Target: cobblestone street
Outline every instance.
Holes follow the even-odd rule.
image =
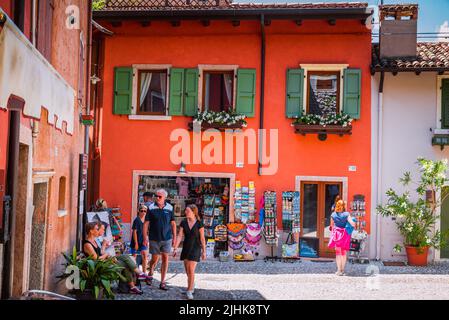
[[[213,261],[199,264],[197,269],[195,299],[200,300],[216,299],[225,300],[237,300],[246,299],[250,300],[279,299],[297,300],[318,299],[340,299],[343,291],[345,299],[449,299],[449,263],[436,264],[424,268],[404,267],[387,267],[378,262],[372,262],[371,265],[347,264],[347,276],[343,277],[336,276],[334,263],[305,261],[290,263],[257,261],[248,263],[236,262],[219,263]],[[181,262],[177,261],[170,264],[167,280],[170,290],[166,292],[158,289],[159,281],[155,281],[151,288],[143,283],[144,294],[140,296],[123,294],[118,294],[116,299],[149,300],[172,300],[185,299],[185,295],[181,291],[186,287],[186,276]],[[155,279],[159,279],[160,275],[156,272]],[[368,276],[367,273],[378,274],[374,276]]]

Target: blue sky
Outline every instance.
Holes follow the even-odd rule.
[[[384,0],[384,4],[413,3],[419,3],[418,26],[418,32],[447,32],[445,41],[449,41],[449,0],[411,0],[407,1],[395,0]],[[373,6],[378,6],[381,2],[381,0],[367,0],[353,1],[349,0],[345,1],[339,0],[310,0],[308,1],[298,0],[234,0],[234,2],[245,2],[268,3],[284,3],[288,2],[295,3],[326,2],[366,2]],[[438,39],[432,36],[432,38],[419,38],[418,41],[435,41]],[[374,15],[377,23],[377,9]],[[418,36],[422,37],[422,35]]]

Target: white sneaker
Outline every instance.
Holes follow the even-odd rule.
[[[185,290],[181,290],[182,295],[183,294],[187,294],[188,290],[187,292],[187,289],[183,289]],[[191,293],[194,294],[195,293],[195,289],[191,290]]]
[[[193,296],[193,292],[191,291],[187,291],[186,294],[188,300],[192,300],[195,298]]]

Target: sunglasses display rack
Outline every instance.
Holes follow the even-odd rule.
[[[353,263],[357,262],[360,263],[365,263],[369,262],[368,257],[364,257],[363,255],[366,245],[367,234],[366,229],[366,219],[365,221],[366,213],[366,203],[364,195],[354,195],[353,200],[350,204],[350,208],[351,216],[356,220],[355,223],[356,224],[353,232],[351,236],[351,241],[349,255],[349,260]]]
[[[283,230],[288,232],[295,233],[300,233],[300,193],[297,191],[286,191],[282,193],[282,222]]]
[[[264,191],[264,222],[263,231],[266,244],[271,247],[271,256],[265,257],[265,261],[269,261],[269,260],[273,262],[282,258],[274,255],[274,247],[277,246],[278,242],[277,220],[276,199],[276,191]]]

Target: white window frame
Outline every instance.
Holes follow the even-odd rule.
[[[436,107],[437,111],[436,124],[434,132],[436,134],[449,134],[449,129],[443,129],[442,126],[440,119],[442,119],[442,98],[441,100],[442,94],[442,80],[445,79],[449,79],[449,74],[445,73],[447,74],[437,76],[437,84],[436,82],[437,87],[436,94],[437,94],[436,101]]]
[[[168,113],[170,85],[169,76],[172,65],[168,64],[132,64],[133,72],[133,77],[132,100],[132,113],[128,116],[129,120],[171,120],[172,118]],[[139,71],[151,71],[154,70],[167,70],[167,75],[166,98],[166,111],[165,115],[142,115],[136,113],[138,108],[137,104],[138,100],[137,98],[138,94],[138,75]]]
[[[343,103],[344,83],[344,70],[348,68],[349,64],[300,64],[300,68],[304,69],[303,93],[304,91],[303,98],[303,108],[304,114],[307,114],[308,104],[307,106],[308,100],[307,102],[308,92],[308,80],[307,82],[309,72],[320,71],[340,72],[340,88],[338,112],[342,112]]]
[[[237,76],[237,72],[240,66],[236,65],[219,65],[199,64],[198,67],[199,76],[198,83],[198,101],[199,109],[203,112],[203,88],[204,72],[213,71],[234,71],[233,92],[233,101],[232,108],[234,111],[236,106]]]

